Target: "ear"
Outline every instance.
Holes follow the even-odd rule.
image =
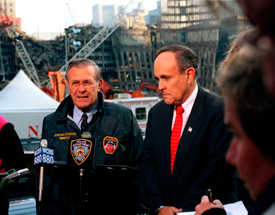
[[[100,92],[103,80],[102,82],[102,79],[100,79],[98,83],[99,87],[98,85],[98,92]]]
[[[185,72],[187,79],[188,84],[189,84],[194,80],[195,74],[195,69],[193,67],[189,67],[191,68],[188,68]]]
[[[70,94],[70,89],[67,79],[65,79],[66,86],[69,94]]]

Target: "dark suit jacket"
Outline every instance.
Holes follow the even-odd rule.
[[[225,160],[225,155],[233,135],[227,129],[223,121],[223,110],[224,102],[222,97],[206,92],[199,87],[199,91],[188,120],[179,143],[174,165],[173,173],[171,176],[170,163],[170,146],[171,126],[174,107],[166,104],[162,101],[151,108],[148,119],[142,159],[139,165],[145,191],[150,204],[150,210],[155,211],[160,205],[171,206],[184,209],[182,211],[194,211],[196,205],[200,203],[201,197],[206,194],[208,188],[212,189],[214,199],[220,199],[223,204],[237,201],[236,192],[235,168],[227,164]]]

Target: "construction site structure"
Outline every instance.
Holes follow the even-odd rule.
[[[142,92],[143,88],[146,88],[156,90],[154,91],[158,92],[158,87],[150,83],[143,82],[140,86],[138,90],[130,91],[123,91],[123,93],[127,93],[131,95],[132,98],[136,98],[145,97],[144,93],[143,95]]]
[[[27,52],[23,43],[21,40],[22,39],[14,27],[12,22],[9,19],[2,7],[0,6],[1,23],[2,23],[8,35],[12,40],[13,43],[16,48],[16,50],[22,61],[25,67],[28,74],[28,75],[35,84],[39,87],[41,87],[41,84],[35,68],[30,57]]]
[[[77,24],[77,20],[72,11],[68,3],[65,3],[68,9],[70,15],[73,23],[76,24]]]
[[[154,51],[164,46],[172,44],[182,44],[192,49],[196,54],[198,58],[198,70],[197,81],[200,85],[200,86],[213,92],[217,92],[218,90],[215,79],[217,75],[217,69],[220,61],[225,57],[231,42],[235,35],[250,28],[247,19],[243,16],[243,12],[239,5],[233,0],[208,1],[200,0],[167,0],[165,5],[162,5],[161,20],[155,25],[154,34],[154,41],[152,44]],[[225,20],[229,20],[228,25],[224,25]],[[206,6],[205,2],[211,4]],[[213,8],[212,12],[209,8]]]
[[[49,76],[51,86],[52,96],[56,101],[61,102],[65,97],[65,77],[64,79],[65,75],[63,72],[63,74],[59,71],[52,71],[48,72],[48,78]],[[46,93],[48,93],[49,92],[49,88],[43,88],[42,90]]]
[[[103,27],[92,39],[75,54],[68,62],[69,63],[70,61],[82,58],[86,58],[91,55],[92,52],[97,48],[114,32],[122,23],[126,21],[131,14],[131,13],[137,9],[137,7],[133,8],[128,15],[127,17],[126,15],[126,11],[136,2],[133,0],[131,0],[124,8],[122,12],[121,12],[116,16],[114,18],[111,22]],[[66,69],[67,65],[66,64],[61,67],[59,71],[64,72]]]
[[[147,82],[152,84],[156,84],[156,81],[154,77],[153,64],[154,57],[153,57],[149,30],[141,14],[136,12],[136,16],[132,17],[131,29],[122,26],[111,37],[117,66],[116,68],[118,80],[121,88],[127,91],[136,90],[142,82]]]

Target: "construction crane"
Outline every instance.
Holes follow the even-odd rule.
[[[72,8],[70,8],[68,3],[64,3],[67,5],[68,9],[69,12],[72,20],[73,24],[77,24],[77,21],[71,9]]]
[[[68,62],[69,63],[70,61],[82,58],[86,58],[91,55],[91,53],[103,43],[124,21],[126,21],[129,16],[127,16],[123,18],[121,18],[122,14],[121,13],[117,15],[116,15],[112,21],[108,24],[103,27],[96,35],[71,58]],[[134,3],[134,0],[132,0],[124,7],[123,11],[125,11],[129,9],[131,4]],[[66,68],[66,63],[65,65],[61,67],[60,72],[64,72]],[[129,15],[139,7],[138,5],[137,7],[136,7],[130,11]],[[142,0],[141,4],[143,2]]]
[[[35,68],[29,55],[28,54],[22,41],[21,42],[21,37],[16,30],[13,25],[12,21],[10,21],[3,8],[0,6],[1,23],[2,23],[8,35],[11,39],[16,48],[16,50],[20,57],[26,69],[27,73],[34,83],[39,87],[41,87],[41,84],[38,77],[37,72]]]
[[[68,63],[73,60],[82,58],[86,58],[110,36],[123,22],[127,20],[127,19],[131,14],[134,11],[138,8],[138,6],[136,7],[130,11],[129,16],[127,16],[121,19],[122,14],[121,13],[114,17],[110,23],[105,26],[78,52],[66,63]],[[59,71],[53,72],[54,71],[49,72],[50,82],[52,89],[54,89],[55,93],[55,98],[58,98],[58,101],[62,101],[65,95],[64,94],[65,90],[64,78],[62,79],[59,74],[63,74],[62,76],[64,77],[65,72],[67,64],[64,64]],[[112,97],[113,93],[109,84],[103,80],[103,83],[101,87],[101,91],[103,92],[105,98],[109,98]],[[123,9],[123,13],[130,8],[130,5],[135,1],[131,0]],[[68,9],[69,7],[67,3]]]
[[[2,76],[2,81],[5,81],[5,72],[3,64],[3,59],[2,55],[1,42],[0,45],[0,54],[1,66],[2,74],[3,78]]]
[[[142,93],[142,89],[145,87],[151,89],[152,89],[158,92],[158,87],[150,83],[144,82],[140,85],[139,90],[135,91],[123,91],[123,93],[128,93],[133,97],[131,98],[145,97]]]

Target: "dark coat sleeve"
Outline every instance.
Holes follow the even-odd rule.
[[[140,168],[143,185],[145,191],[146,197],[147,197],[150,204],[150,208],[153,212],[154,211],[161,205],[165,205],[165,201],[162,193],[158,173],[156,161],[153,146],[153,140],[152,135],[153,131],[152,118],[152,112],[150,109],[149,113],[148,120],[146,128],[146,137],[144,141],[143,150],[143,155],[142,160],[139,165]]]
[[[131,111],[132,124],[131,141],[131,145],[128,158],[129,158],[129,165],[138,170],[138,175],[137,179],[132,182],[132,186],[131,199],[132,197],[134,203],[133,207],[133,211],[135,211],[135,213],[145,213],[148,209],[148,203],[144,193],[144,191],[140,177],[138,164],[141,158],[142,149],[143,145],[143,140],[139,126],[135,117]]]
[[[226,211],[223,209],[217,208],[214,208],[210,209],[204,212],[202,215],[226,215]]]

